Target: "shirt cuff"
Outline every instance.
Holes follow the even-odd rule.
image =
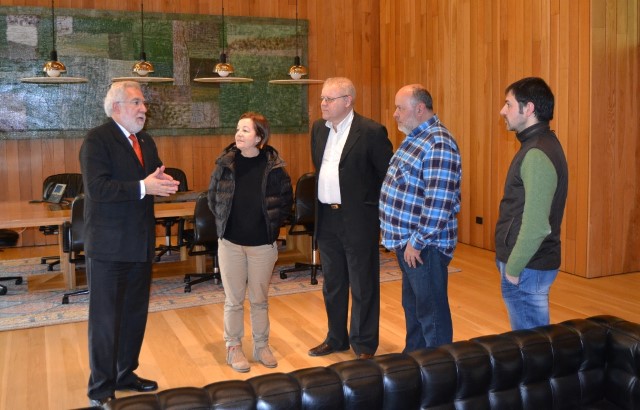
[[[140,199],[143,199],[145,197],[146,193],[145,185],[143,180],[140,180],[140,190],[141,194]]]

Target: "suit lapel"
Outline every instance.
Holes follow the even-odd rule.
[[[318,135],[317,142],[318,147],[315,151],[316,155],[315,162],[319,171],[322,162],[324,153],[328,139],[329,133],[330,131],[328,127],[327,128],[324,122],[320,126],[320,128],[317,134]]]
[[[354,112],[354,117],[350,128],[349,133],[341,154],[340,163],[343,162],[350,151],[355,145],[361,134],[360,131],[360,119],[359,115]]]

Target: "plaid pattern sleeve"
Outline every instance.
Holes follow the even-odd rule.
[[[434,246],[451,258],[457,242],[457,221],[456,216],[460,209],[461,160],[458,147],[454,138],[435,116],[407,136],[393,156],[382,186],[379,208],[383,245],[389,249],[401,249],[410,241],[415,248],[420,250],[428,246]]]

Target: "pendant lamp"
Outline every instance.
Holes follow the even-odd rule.
[[[120,81],[154,82],[172,82],[175,80],[170,77],[154,77],[147,75],[154,72],[154,65],[146,59],[146,53],[144,47],[144,7],[143,0],[141,0],[141,49],[139,61],[134,64],[132,71],[138,76],[122,77],[117,77],[112,79],[113,82]]]
[[[56,47],[56,20],[55,15],[54,0],[52,0],[51,3],[52,29],[52,43],[53,47],[50,53],[50,60],[46,62],[43,68],[44,76],[31,77],[21,78],[20,81],[26,83],[49,84],[80,83],[84,83],[88,81],[88,79],[83,77],[67,77],[62,75],[67,71],[65,66],[62,62],[58,61],[58,57]]]
[[[288,74],[291,79],[277,80],[270,80],[269,84],[322,84],[324,80],[318,80],[302,78],[308,74],[307,68],[301,64],[299,40],[298,10],[298,0],[296,0],[296,15],[295,24],[296,32],[296,55],[294,59],[294,65],[290,67]]]
[[[213,72],[219,75],[216,77],[206,77],[194,78],[194,82],[213,83],[232,83],[253,82],[252,78],[234,77],[230,75],[234,73],[234,68],[227,60],[227,55],[225,51],[226,37],[226,30],[224,10],[224,0],[222,2],[222,51],[220,55],[220,62],[215,65]]]

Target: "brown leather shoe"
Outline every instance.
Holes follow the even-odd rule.
[[[341,349],[334,349],[329,345],[325,342],[324,342],[319,345],[309,350],[308,354],[311,356],[315,357],[320,356],[324,356],[332,353],[349,350],[347,349],[349,348],[340,350]]]
[[[375,356],[372,354],[365,353],[361,353],[357,355],[357,359],[366,360],[371,359]]]

